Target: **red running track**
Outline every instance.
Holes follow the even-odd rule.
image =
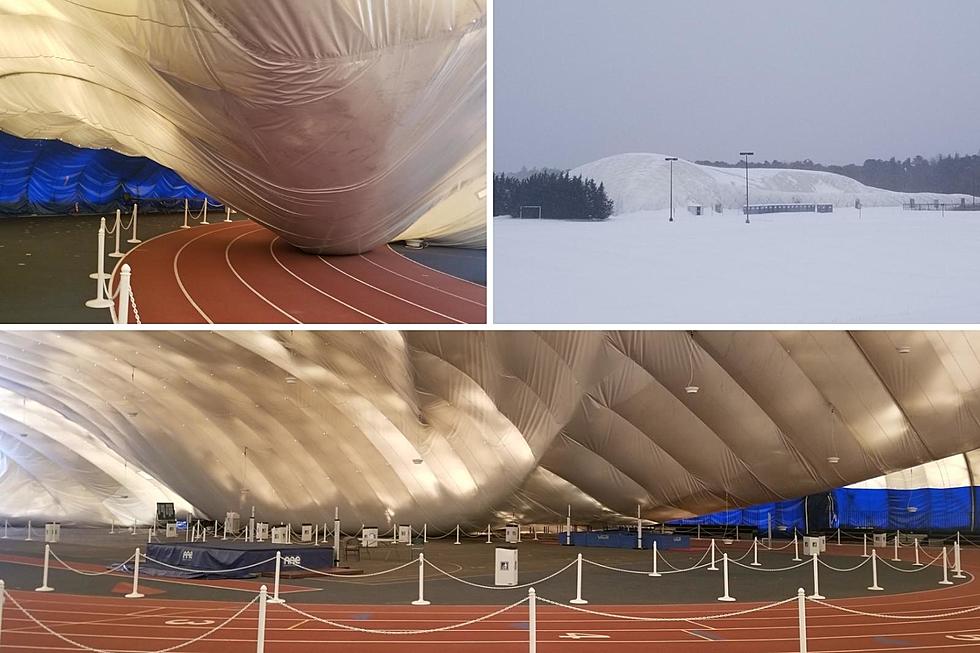
[[[661,606],[586,606],[590,609],[640,616],[685,617],[685,621],[665,623],[626,621],[549,606],[538,606],[538,650],[595,653],[612,650],[633,653],[657,651],[744,653],[787,653],[799,650],[797,611],[795,603],[716,620],[703,617],[761,606],[751,603],[724,604],[715,603]],[[27,613],[8,600],[3,612],[2,650],[6,653],[81,650],[45,631],[28,614],[61,635],[87,647],[117,651],[152,651],[175,646],[204,634],[239,611],[249,599],[237,603],[89,597],[15,591],[11,593]],[[892,595],[830,600],[833,604],[870,612],[902,615],[900,619],[884,619],[843,613],[828,607],[807,604],[809,652],[855,653],[859,651],[976,651],[980,644],[980,621],[976,612],[916,620],[911,617],[957,611],[980,604],[972,578],[949,588]],[[437,650],[516,653],[528,650],[527,606],[520,606],[486,621],[447,632],[406,635],[381,635],[350,632],[294,613],[286,606],[268,605],[266,651],[273,653],[355,652],[376,653],[404,647],[411,651]],[[428,606],[296,605],[311,616],[366,628],[395,630],[433,628],[476,618],[496,609],[488,606]],[[222,653],[254,650],[258,611],[254,604],[215,633],[178,650],[194,653]],[[302,598],[295,595],[289,597],[290,606]]]
[[[130,264],[134,297],[142,323],[289,324],[362,324],[366,323],[419,324],[486,323],[486,288],[418,264],[385,246],[363,255],[343,256],[317,256],[300,252],[263,227],[247,220],[182,229],[152,238],[132,249],[117,265],[113,277],[114,287],[121,264]]]

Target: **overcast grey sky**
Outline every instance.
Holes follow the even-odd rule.
[[[947,153],[976,154],[980,148],[980,4],[973,0],[498,0],[494,1],[494,169],[509,172],[524,166],[570,167],[622,152],[661,152],[689,159],[736,160],[741,149],[755,149],[757,160],[810,158],[825,163],[862,162],[866,159]]]

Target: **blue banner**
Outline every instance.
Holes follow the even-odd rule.
[[[22,139],[0,132],[0,215],[60,215],[76,213],[101,213],[113,211],[118,208],[128,212],[133,202],[139,202],[141,211],[166,210],[182,210],[184,198],[201,203],[206,195],[182,179],[177,173],[143,157],[129,157],[110,150],[83,149],[57,140],[36,140]]]

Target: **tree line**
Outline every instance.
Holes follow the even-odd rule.
[[[520,218],[522,206],[539,206],[541,219],[586,220],[605,220],[613,213],[613,202],[606,194],[603,183],[596,184],[594,180],[577,176],[573,177],[566,171],[553,171],[548,170],[518,176],[502,173],[494,175],[493,202],[494,215],[509,215]],[[532,212],[525,211],[525,218]]]
[[[941,155],[928,159],[922,156],[900,160],[893,157],[888,160],[876,159],[866,159],[863,164],[827,165],[816,163],[809,159],[801,161],[785,162],[778,160],[748,163],[750,168],[783,168],[829,172],[846,176],[873,187],[902,192],[960,193],[970,195],[980,195],[980,154],[963,156],[958,153],[951,155]],[[744,166],[744,162],[695,161],[699,164],[727,168]]]

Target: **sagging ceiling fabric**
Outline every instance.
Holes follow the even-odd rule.
[[[486,0],[271,0],[262,3],[231,0],[0,0],[0,130],[26,138],[57,138],[76,145],[145,156],[175,171],[196,187],[245,213],[304,250],[320,253],[359,253],[400,237],[428,237],[450,244],[485,244],[485,190],[486,124]]]
[[[347,524],[426,523],[434,530],[515,518],[539,523],[561,521],[570,503],[577,524],[634,516],[639,503],[645,518],[663,520],[806,495],[980,448],[980,332],[524,332],[516,331],[384,332],[197,332],[9,332],[0,334],[0,516],[105,523],[122,517],[150,520],[155,501],[173,500],[213,519],[232,509],[270,519],[324,521],[338,505]]]

